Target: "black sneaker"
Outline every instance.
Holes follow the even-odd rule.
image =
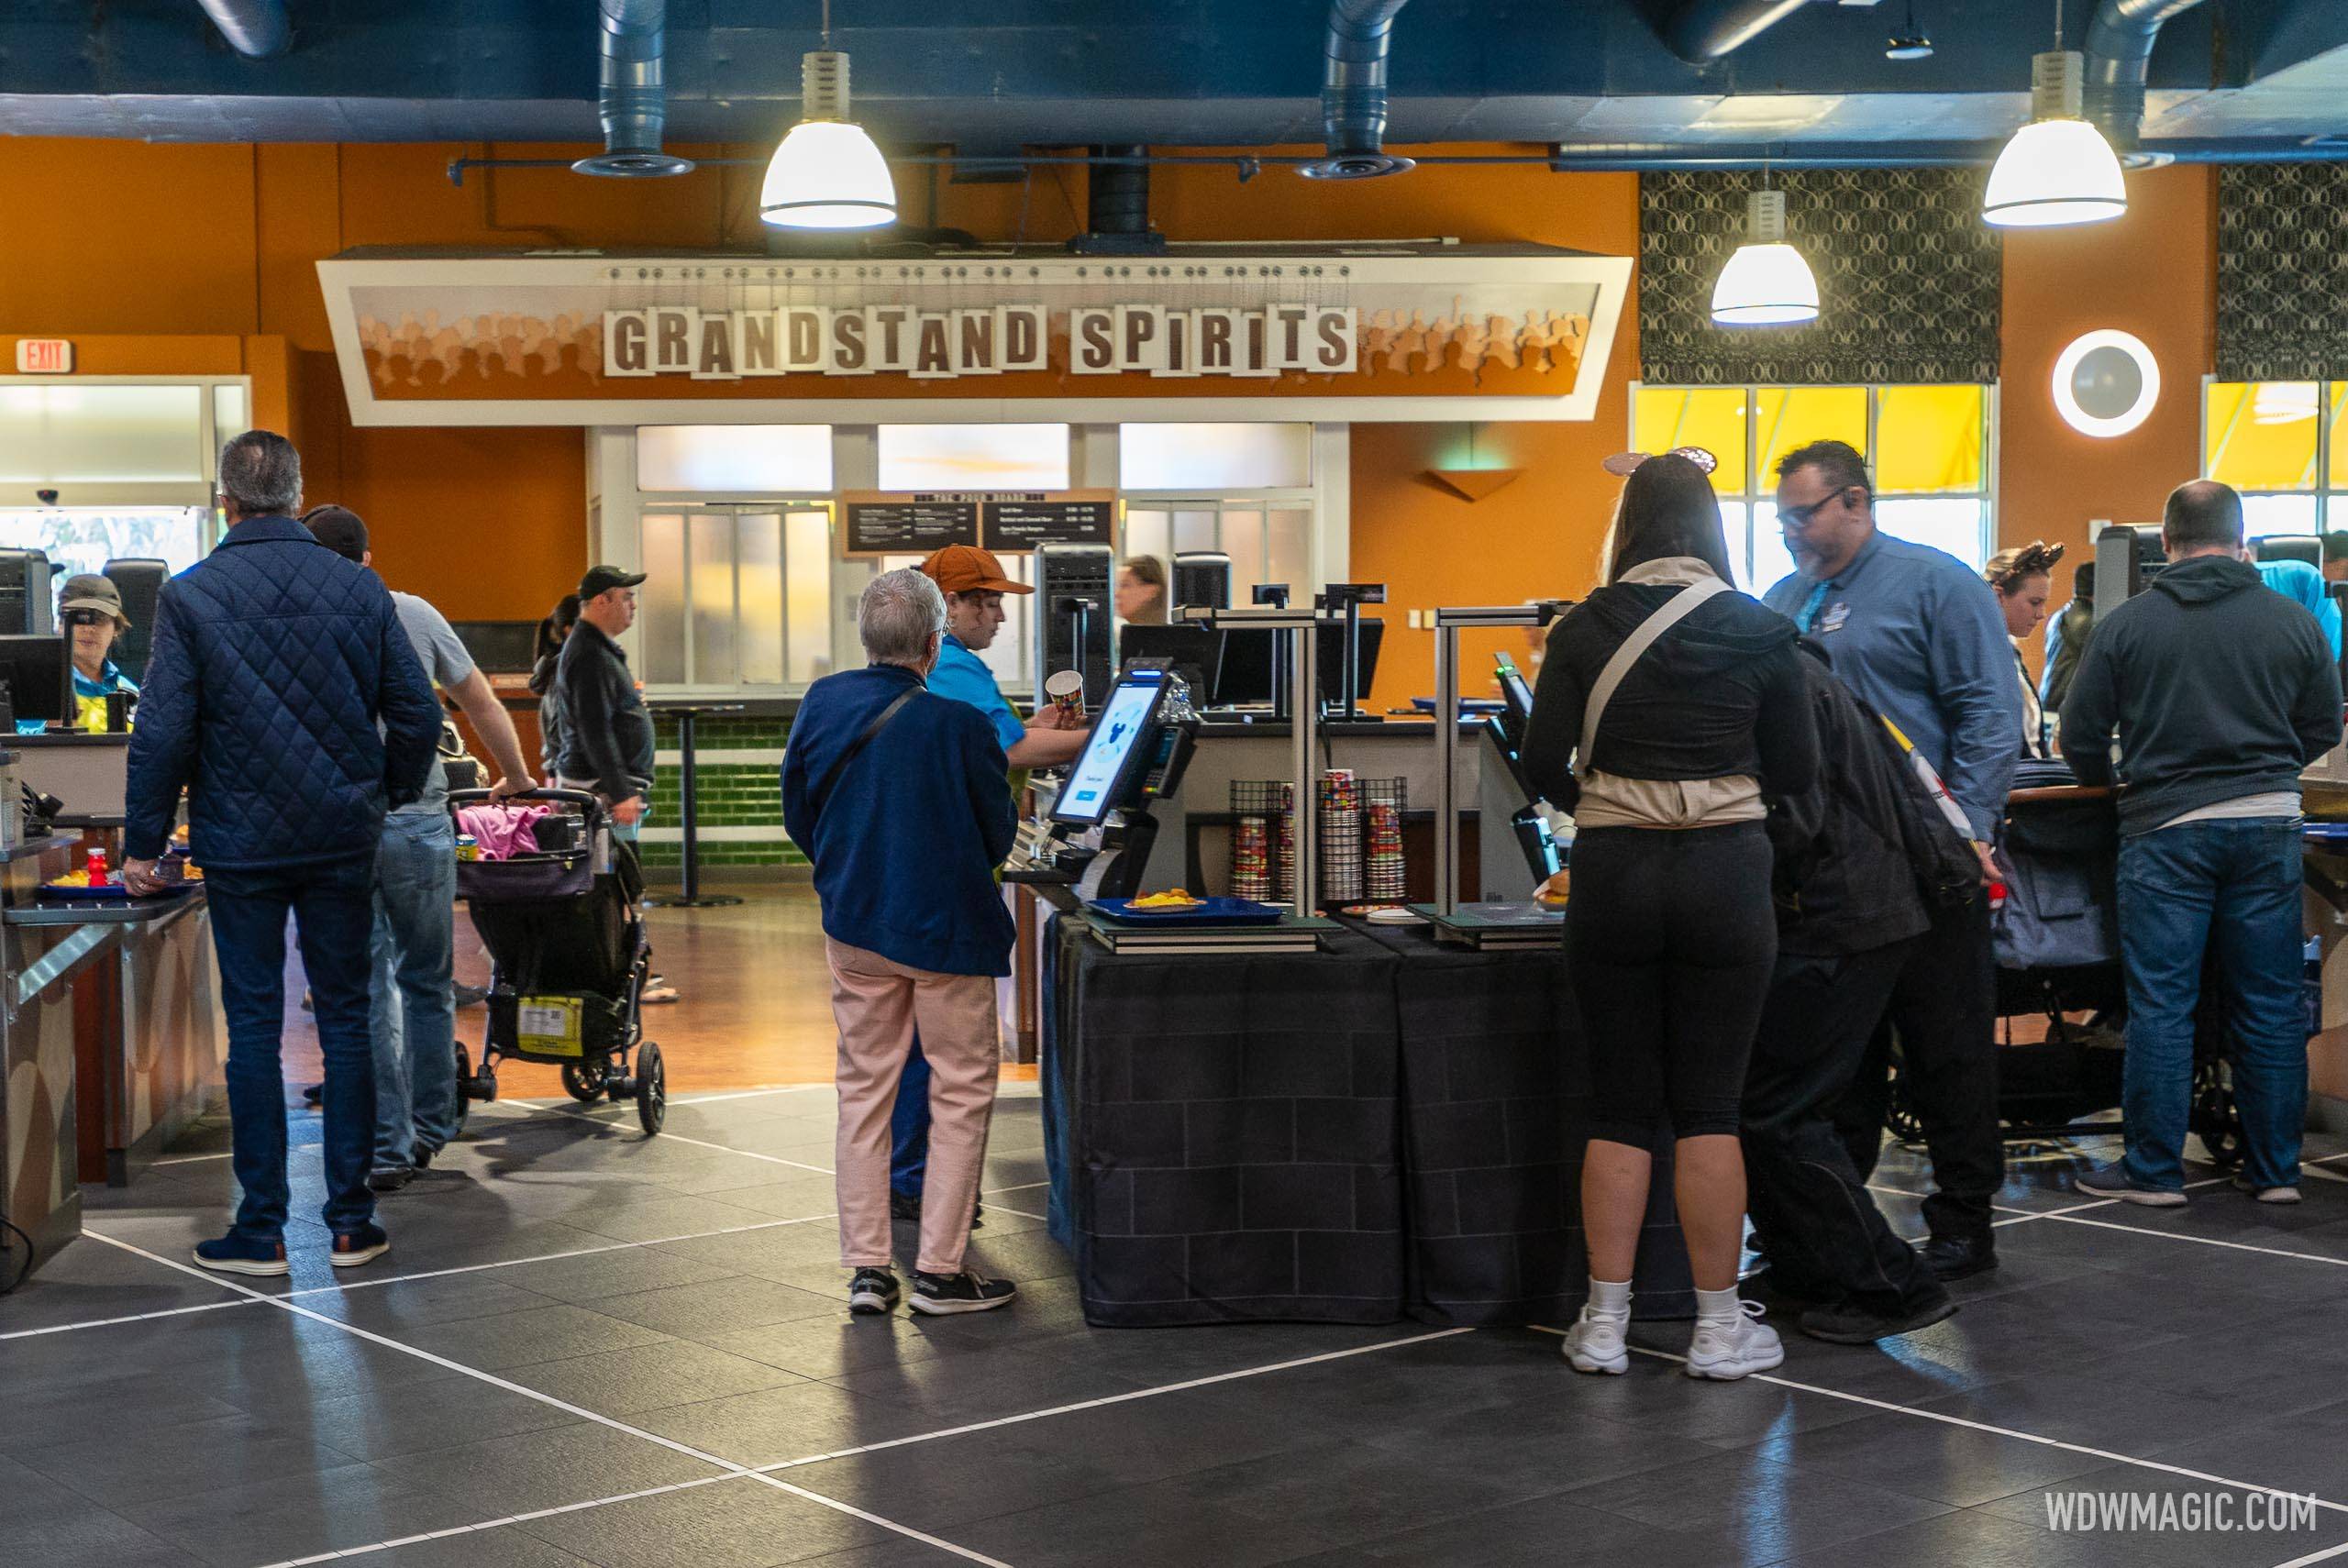
[[[1958,1309],[1955,1301],[1941,1291],[1933,1301],[1903,1313],[1881,1314],[1849,1302],[1813,1308],[1800,1314],[1799,1326],[1803,1334],[1827,1342],[1842,1344],[1862,1344],[1901,1334],[1915,1331],[1946,1320]]]
[[[1922,1248],[1922,1259],[1927,1268],[1937,1280],[1947,1283],[1996,1270],[1999,1264],[1992,1240],[1987,1234],[1976,1236],[1935,1236]]]
[[[302,1097],[305,1104],[314,1107],[322,1107],[325,1086],[322,1082],[306,1086],[303,1090]]]
[[[371,1170],[367,1179],[369,1188],[379,1195],[395,1193],[407,1187],[415,1175],[415,1167],[406,1165],[377,1165]]]
[[[355,1231],[337,1233],[333,1239],[329,1261],[332,1266],[338,1269],[362,1266],[385,1254],[391,1248],[385,1231],[371,1222]]]
[[[900,1285],[894,1274],[890,1269],[868,1267],[857,1270],[850,1284],[849,1303],[851,1313],[858,1315],[874,1315],[889,1312],[900,1297]]]
[[[993,1280],[968,1269],[954,1275],[936,1275],[916,1270],[914,1275],[914,1289],[909,1304],[913,1310],[928,1315],[949,1315],[988,1310],[1008,1305],[1017,1294],[1012,1281]]]

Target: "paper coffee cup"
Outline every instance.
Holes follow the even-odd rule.
[[[1061,670],[1049,675],[1045,681],[1045,693],[1062,710],[1075,716],[1083,716],[1083,680],[1081,675],[1072,670]]]

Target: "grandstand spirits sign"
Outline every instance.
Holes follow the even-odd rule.
[[[1124,260],[1007,249],[863,261],[712,256],[626,259],[589,253],[459,256],[358,252],[317,264],[347,395],[358,424],[608,425],[650,422],[893,422],[983,419],[1136,420],[1587,419],[1592,415],[1630,279],[1632,261],[1531,247],[1365,246],[1237,253],[1217,247]]]
[[[918,380],[946,380],[1051,368],[1051,310],[1042,304],[930,309],[890,303],[842,308],[808,304],[769,309],[705,311],[688,304],[605,311],[603,325],[604,373],[608,378],[685,375],[707,381],[810,373],[836,378],[896,372]],[[1355,307],[1297,304],[1261,307],[1182,307],[1143,304],[1069,308],[1067,324],[1066,370],[1079,375],[1276,377],[1286,370],[1338,375],[1357,368],[1358,326]]]

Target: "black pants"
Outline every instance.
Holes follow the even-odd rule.
[[[1887,1316],[1903,1316],[1936,1301],[1944,1291],[1914,1250],[1892,1232],[1868,1193],[1831,1117],[1836,1103],[1851,1086],[1908,957],[1910,944],[1903,943],[1842,958],[1781,955],[1760,1023],[1745,1083],[1742,1136],[1748,1179],[1748,1209],[1766,1243],[1772,1277],[1789,1292],[1825,1302],[1848,1302]]]
[[[1599,827],[1579,834],[1572,852],[1573,893],[1567,918],[1569,969],[1590,1051],[1593,1137],[1645,1149],[1667,1111],[1676,1137],[1736,1133],[1746,1062],[1776,956],[1776,925],[1770,895],[1771,847],[1758,823],[1683,831]]]
[[[1996,973],[1987,900],[1979,898],[1960,908],[1935,910],[1932,929],[1913,943],[1892,992],[1884,1024],[1878,1027],[1850,1089],[1833,1116],[1856,1172],[1864,1180],[1875,1168],[1883,1136],[1890,1050],[1896,1035],[1907,1099],[1922,1125],[1938,1189],[1923,1203],[1923,1213],[1935,1237],[1986,1236],[1991,1222],[1991,1201],[2003,1182],[2003,1146],[1997,1097],[1995,1025]]]

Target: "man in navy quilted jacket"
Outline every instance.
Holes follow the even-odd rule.
[[[255,430],[226,444],[216,482],[228,531],[212,555],[163,586],[154,613],[152,649],[128,761],[124,878],[133,893],[152,892],[183,788],[187,791],[193,859],[204,867],[230,1040],[227,1074],[240,1205],[229,1232],[194,1249],[196,1263],[215,1271],[270,1276],[289,1273],[283,1232],[288,1209],[286,1107],[281,1065],[286,918],[294,915],[324,1058],[325,1215],[336,1268],[360,1266],[389,1250],[368,1185],[375,1123],[368,975],[375,861],[386,811],[421,796],[435,757],[442,714],[382,580],[319,542],[301,523],[300,458],[284,436]]]

